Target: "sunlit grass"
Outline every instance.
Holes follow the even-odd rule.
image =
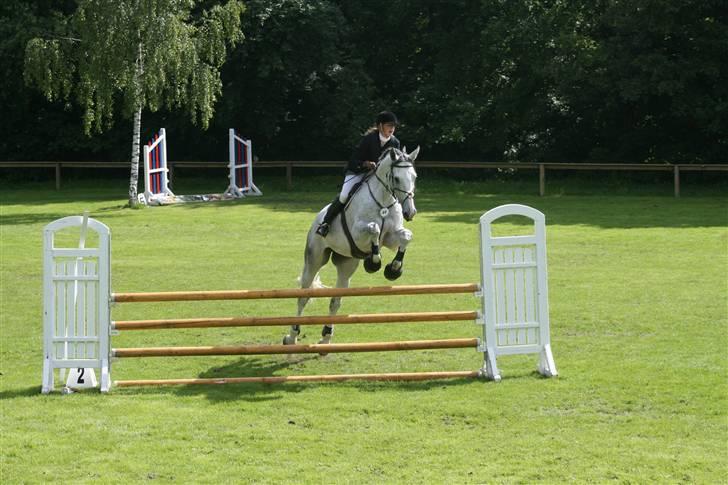
[[[39,395],[42,358],[42,227],[55,219],[87,211],[112,228],[112,282],[115,291],[294,287],[301,268],[304,236],[315,211],[332,197],[337,178],[307,179],[288,192],[278,178],[262,179],[263,197],[235,202],[127,210],[124,183],[72,184],[57,192],[24,187],[2,191],[0,219],[2,482],[122,482],[152,480],[166,482],[423,483],[546,482],[719,483],[726,480],[728,330],[728,202],[725,197],[674,197],[652,194],[572,196],[568,184],[560,194],[539,199],[532,190],[489,182],[421,181],[417,196],[419,216],[409,225],[416,237],[407,255],[401,284],[474,282],[479,278],[477,219],[488,209],[504,203],[525,203],[546,213],[552,340],[559,378],[542,380],[535,372],[535,356],[501,357],[502,382],[360,383],[268,386],[257,385],[181,388],[117,389],[108,395],[89,393]],[[289,357],[279,356],[125,360],[113,363],[113,379],[236,376],[477,369],[483,364],[481,355],[468,349],[395,353]],[[295,314],[294,300],[116,305],[114,319]],[[132,332],[114,338],[114,346],[195,345],[280,342],[284,328]],[[479,326],[463,322],[443,325],[337,326],[336,342],[480,336]],[[346,298],[341,312],[477,310],[477,300],[467,294],[442,297]],[[354,286],[386,284],[382,274],[356,273]],[[314,299],[307,313],[326,314],[327,301]],[[317,342],[320,327],[304,327],[304,342]],[[333,270],[322,271],[324,282],[333,284]],[[515,220],[503,230],[519,229]]]

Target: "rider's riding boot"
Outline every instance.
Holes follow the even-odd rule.
[[[330,228],[330,224],[333,220],[340,212],[344,205],[344,204],[340,202],[338,195],[337,195],[330,205],[325,215],[323,220],[316,230],[316,233],[323,237],[326,237],[328,233]]]

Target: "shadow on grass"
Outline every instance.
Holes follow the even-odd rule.
[[[0,225],[45,225],[61,218],[73,215],[81,215],[82,211],[72,211],[67,213],[56,212],[43,212],[8,214],[6,213],[0,214]],[[108,206],[110,207],[96,208],[90,213],[90,217],[101,220],[106,223],[113,218],[125,217],[123,206]]]
[[[241,400],[251,402],[263,402],[281,399],[288,393],[297,393],[305,390],[323,388],[331,386],[344,387],[364,392],[378,392],[384,390],[411,391],[423,391],[439,388],[453,388],[477,383],[486,384],[491,383],[483,378],[456,378],[452,379],[436,379],[424,381],[368,381],[355,379],[339,382],[314,382],[250,383],[213,384],[200,384],[148,387],[129,387],[117,392],[128,394],[153,394],[187,396],[204,395],[209,401],[220,402]],[[197,378],[218,379],[241,377],[275,377],[305,375],[312,375],[299,368],[299,364],[319,359],[321,357],[295,355],[287,359],[275,361],[259,359],[241,359],[234,363],[212,368],[198,375]],[[512,375],[511,379],[531,378],[532,373],[525,373],[521,375]]]
[[[208,400],[218,402],[242,400],[252,402],[260,402],[281,399],[280,391],[293,392],[299,392],[308,386],[304,384],[290,383],[282,384],[248,383],[233,383],[231,384],[194,384],[186,385],[130,387],[116,390],[125,394],[162,394],[186,396],[204,395]],[[305,362],[317,358],[312,356],[297,356],[289,359],[273,361],[256,358],[245,358],[224,366],[212,367],[206,371],[199,374],[196,378],[205,379],[217,379],[241,377],[263,377],[278,376],[281,372]]]
[[[264,402],[282,399],[285,393],[296,393],[309,389],[315,389],[333,386],[350,388],[362,392],[379,392],[389,390],[416,392],[437,389],[445,389],[473,385],[496,386],[500,385],[483,377],[471,378],[436,379],[424,381],[375,381],[351,380],[340,382],[311,382],[305,383],[291,382],[267,384],[261,383],[213,384],[112,388],[113,394],[134,395],[157,395],[194,396],[203,395],[212,402],[223,402],[243,400],[249,402]],[[296,356],[286,361],[272,362],[259,359],[242,359],[235,363],[210,369],[200,374],[197,378],[261,377],[278,376],[280,371],[288,369],[306,361],[314,360],[318,358],[314,356]],[[0,401],[37,396],[41,395],[41,389],[38,385],[29,387],[12,389],[0,392]],[[543,376],[534,370],[530,371],[524,370],[505,374],[503,379],[508,382],[534,381],[551,379]],[[62,396],[58,386],[51,395]],[[81,392],[86,394],[98,392],[89,388]],[[301,375],[295,373],[286,375]]]
[[[19,398],[29,397],[39,395],[41,394],[41,385],[36,385],[25,388],[18,388],[5,390],[0,392],[0,401]]]

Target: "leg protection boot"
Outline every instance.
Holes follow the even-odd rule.
[[[317,227],[316,233],[325,238],[330,229],[330,225],[333,220],[341,211],[344,206],[344,204],[340,202],[338,194],[330,205],[327,211],[321,224]]]

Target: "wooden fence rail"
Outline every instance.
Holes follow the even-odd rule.
[[[282,344],[270,345],[256,344],[232,346],[174,347],[112,348],[112,356],[116,358],[141,357],[215,356],[232,355],[306,354],[311,353],[327,354],[332,353],[399,351],[447,349],[472,348],[477,348],[480,342],[478,338],[451,339],[380,342],[354,343],[304,344],[286,345]]]
[[[680,197],[680,172],[711,171],[728,172],[728,164],[638,164],[616,163],[501,163],[474,162],[417,161],[417,166],[423,168],[488,170],[497,169],[528,170],[537,170],[539,174],[539,195],[545,195],[546,170],[583,171],[652,171],[673,172],[674,197]],[[0,161],[0,168],[55,168],[55,176],[56,190],[61,188],[62,168],[127,168],[130,162],[54,161]],[[293,186],[293,168],[330,168],[340,170],[345,166],[345,161],[271,161],[262,160],[254,162],[256,168],[285,168],[287,186],[290,190]],[[219,168],[223,170],[229,162],[215,161],[204,162],[198,161],[167,161],[171,173],[176,168]]]
[[[414,312],[392,313],[362,314],[277,317],[225,317],[174,319],[113,321],[111,327],[115,330],[139,330],[193,328],[272,326],[306,325],[323,324],[327,325],[342,324],[399,323],[428,322],[432,323],[446,321],[475,321],[479,318],[477,311],[452,311],[448,312]]]

